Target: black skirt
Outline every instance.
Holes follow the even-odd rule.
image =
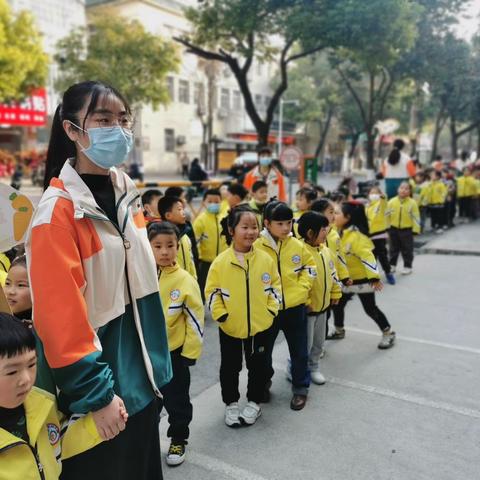
[[[112,440],[103,442],[94,448],[62,462],[62,473],[59,479],[64,480],[158,480],[163,480],[162,472],[159,433],[159,406],[157,400],[154,400],[144,409],[128,419],[126,429]]]

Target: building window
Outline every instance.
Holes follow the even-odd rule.
[[[174,152],[175,150],[175,133],[174,129],[165,129],[165,151],[168,152]]]
[[[220,106],[222,109],[229,110],[230,108],[230,91],[227,89],[222,87],[221,92]]]
[[[237,90],[233,92],[233,108],[236,110],[240,110],[242,107],[242,99],[241,92]]]
[[[175,93],[175,88],[174,77],[170,76],[168,76],[167,79],[167,88],[170,99],[172,102],[175,101],[175,96],[174,91]]]
[[[190,95],[189,82],[186,80],[180,80],[179,83],[179,102],[187,104],[190,103]]]
[[[196,82],[194,88],[194,104],[203,109],[205,108],[205,86],[204,84],[200,82]]]

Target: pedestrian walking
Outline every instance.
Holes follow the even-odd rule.
[[[171,365],[164,320],[161,308],[155,262],[146,233],[140,195],[131,179],[116,167],[125,161],[133,145],[133,120],[130,107],[121,94],[112,87],[100,82],[87,81],[73,85],[64,94],[54,116],[46,164],[45,191],[36,210],[26,247],[35,315],[34,324],[43,346],[48,364],[53,371],[61,409],[80,415],[99,411],[101,432],[105,432],[107,441],[63,462],[62,479],[134,479],[147,480],[162,478],[159,450],[158,405],[160,389],[171,380]],[[120,411],[124,404],[129,416],[126,426]]]

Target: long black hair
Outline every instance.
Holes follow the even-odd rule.
[[[314,211],[310,211],[305,213],[299,218],[298,223],[298,232],[301,237],[306,241],[310,240],[308,233],[310,230],[313,234],[313,238],[316,238],[322,228],[326,228],[329,226],[329,222],[327,218],[319,213]]]
[[[399,163],[401,157],[400,152],[404,147],[405,146],[405,142],[404,141],[400,139],[396,139],[393,145],[393,149],[390,154],[388,158],[388,163],[393,166]]]
[[[111,95],[116,97],[124,104],[126,112],[131,114],[131,110],[128,104],[124,98],[114,87],[98,81],[86,81],[72,85],[63,94],[62,102],[57,108],[53,119],[51,132],[47,155],[44,182],[44,189],[48,188],[50,181],[53,177],[58,176],[64,164],[67,159],[76,156],[76,146],[74,142],[69,139],[63,127],[63,121],[68,120],[84,129],[86,120],[90,114],[94,111],[100,101]],[[84,107],[90,96],[90,98],[85,117],[81,126],[80,124],[79,113]]]
[[[350,202],[344,202],[341,206],[343,215],[350,218],[345,226],[347,227],[354,226],[358,228],[363,235],[369,235],[369,229],[368,220],[365,212],[365,208],[363,204],[355,201]]]

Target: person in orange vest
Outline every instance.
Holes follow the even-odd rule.
[[[276,197],[280,201],[286,201],[286,196],[285,181],[281,172],[272,166],[272,150],[268,147],[263,147],[258,151],[259,164],[247,173],[244,182],[244,186],[251,191],[252,187],[255,182],[260,180],[265,182],[267,184],[268,194],[268,198]]]

